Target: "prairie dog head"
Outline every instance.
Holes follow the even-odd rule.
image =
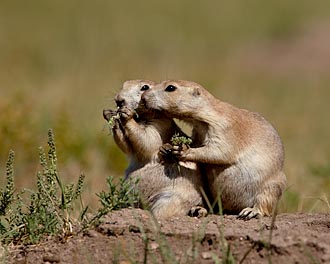
[[[118,108],[124,107],[125,106],[132,110],[134,110],[138,108],[141,98],[142,94],[146,91],[152,88],[155,84],[154,82],[147,80],[128,80],[130,81],[125,81],[121,90],[116,94],[115,99],[116,104]]]
[[[206,90],[202,86],[198,84],[193,82],[180,80],[178,81],[170,81],[164,81],[154,86],[153,89],[146,91],[142,96],[141,102],[145,105],[146,108],[154,110],[163,112],[168,115],[172,117],[182,118],[183,117],[190,117],[203,108],[204,110],[208,103],[207,98],[202,94],[206,94]]]

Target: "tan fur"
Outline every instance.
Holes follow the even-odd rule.
[[[275,129],[259,114],[235,107],[217,99],[199,84],[186,81],[164,81],[142,95],[142,102],[146,107],[163,113],[169,117],[181,119],[192,125],[193,129],[192,139],[194,145],[187,150],[174,152],[180,160],[196,162],[205,176],[211,193],[211,197],[214,201],[220,194],[223,210],[239,214],[240,218],[248,219],[262,215],[270,215],[277,201],[280,197],[286,185],[286,177],[283,171],[284,157],[284,149],[279,136]],[[171,84],[176,88],[173,92],[167,89]]]
[[[125,82],[120,92],[116,95],[115,99],[119,107],[118,111],[121,117],[115,124],[113,131],[114,138],[117,144],[128,156],[130,160],[130,164],[126,171],[126,178],[139,178],[138,186],[138,190],[143,200],[150,208],[154,215],[158,218],[183,215],[187,215],[191,207],[202,205],[202,198],[198,188],[201,186],[201,176],[195,163],[191,169],[187,165],[190,163],[174,164],[160,164],[158,161],[158,152],[160,147],[165,143],[169,143],[174,133],[184,134],[171,118],[164,117],[154,112],[149,112],[142,108],[138,107],[142,94],[141,87],[146,84],[152,89],[154,83],[150,81],[136,80]]]

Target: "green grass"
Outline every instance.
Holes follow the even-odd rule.
[[[101,192],[106,175],[114,175],[115,180],[122,177],[127,164],[125,156],[116,146],[102,117],[103,108],[114,107],[113,98],[125,80],[139,78],[148,78],[156,81],[166,79],[187,79],[200,83],[221,99],[238,106],[260,112],[278,128],[286,149],[286,170],[289,188],[280,207],[280,212],[311,211],[329,211],[328,205],[318,201],[324,194],[329,201],[330,185],[329,174],[319,175],[314,168],[328,167],[330,163],[330,124],[328,120],[329,105],[328,46],[329,11],[330,5],[329,1],[260,1],[191,2],[187,0],[159,3],[149,0],[140,3],[97,0],[92,2],[38,0],[23,4],[16,0],[5,0],[0,2],[0,143],[0,160],[5,160],[11,148],[16,152],[16,188],[33,188],[33,183],[26,175],[34,174],[37,169],[34,161],[39,158],[35,147],[42,141],[50,126],[57,135],[60,172],[64,180],[69,182],[78,177],[82,171],[86,174],[84,198],[91,201],[91,207],[97,207],[99,199],[92,194]],[[5,184],[5,178],[0,178],[1,187]],[[0,170],[5,170],[1,163]]]
[[[57,167],[57,155],[54,134],[52,130],[48,130],[48,149],[47,153],[41,146],[39,149],[39,158],[41,170],[37,172],[35,189],[24,189],[20,191],[16,189],[14,182],[14,161],[15,153],[10,151],[6,166],[6,186],[0,190],[0,242],[6,244],[35,244],[42,240],[48,236],[57,236],[63,239],[98,223],[101,217],[111,211],[132,206],[137,205],[138,201],[138,196],[134,188],[134,182],[121,180],[118,184],[115,184],[112,177],[108,177],[107,182],[108,190],[96,194],[99,198],[101,205],[97,211],[93,213],[91,217],[86,216],[88,206],[84,206],[81,197],[84,185],[85,175],[81,174],[76,183],[64,184]]]
[[[14,152],[10,151],[8,160],[6,166],[6,174],[7,182],[5,188],[1,190],[0,219],[0,238],[3,243],[13,243],[34,244],[38,242],[47,235],[59,235],[64,237],[73,233],[73,219],[71,215],[73,210],[75,201],[80,199],[85,176],[82,174],[79,178],[77,183],[64,185],[60,178],[57,167],[57,159],[55,141],[52,130],[48,131],[48,152],[46,153],[43,148],[39,149],[40,164],[42,168],[37,174],[36,190],[28,190],[16,191],[14,184]],[[24,194],[27,194],[28,198],[23,198]],[[81,218],[85,218],[82,213]],[[87,210],[82,208],[83,212]]]

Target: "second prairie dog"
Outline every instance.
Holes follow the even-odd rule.
[[[142,101],[146,107],[163,113],[169,117],[181,119],[192,125],[193,129],[192,136],[193,144],[191,148],[181,151],[173,149],[173,152],[179,160],[195,162],[199,164],[203,177],[206,177],[212,200],[216,200],[219,195],[221,196],[222,207],[224,211],[239,214],[239,218],[248,219],[260,216],[267,216],[271,214],[286,185],[286,177],[283,171],[284,161],[284,149],[280,138],[273,126],[257,113],[235,107],[217,99],[197,83],[186,81],[164,81],[143,94]]]
[[[123,87],[115,97],[120,118],[115,120],[113,131],[114,138],[117,144],[130,158],[130,163],[126,173],[126,178],[139,178],[138,186],[138,191],[153,213],[157,218],[161,218],[175,216],[187,215],[190,210],[200,210],[200,214],[204,215],[207,211],[200,207],[202,204],[202,198],[199,190],[202,184],[200,174],[196,164],[192,163],[170,164],[162,164],[157,161],[157,157],[159,149],[164,143],[169,143],[174,134],[184,134],[171,118],[163,117],[154,112],[150,113],[142,108],[137,109],[143,92],[153,87],[154,83],[150,81],[140,80],[133,80],[124,82]],[[104,116],[108,121],[110,116],[116,114],[115,111],[108,110],[104,110]],[[136,116],[136,110],[140,110]]]

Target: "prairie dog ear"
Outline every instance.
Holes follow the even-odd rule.
[[[194,88],[193,92],[193,96],[199,96],[201,93],[200,88],[196,87],[197,88]]]

